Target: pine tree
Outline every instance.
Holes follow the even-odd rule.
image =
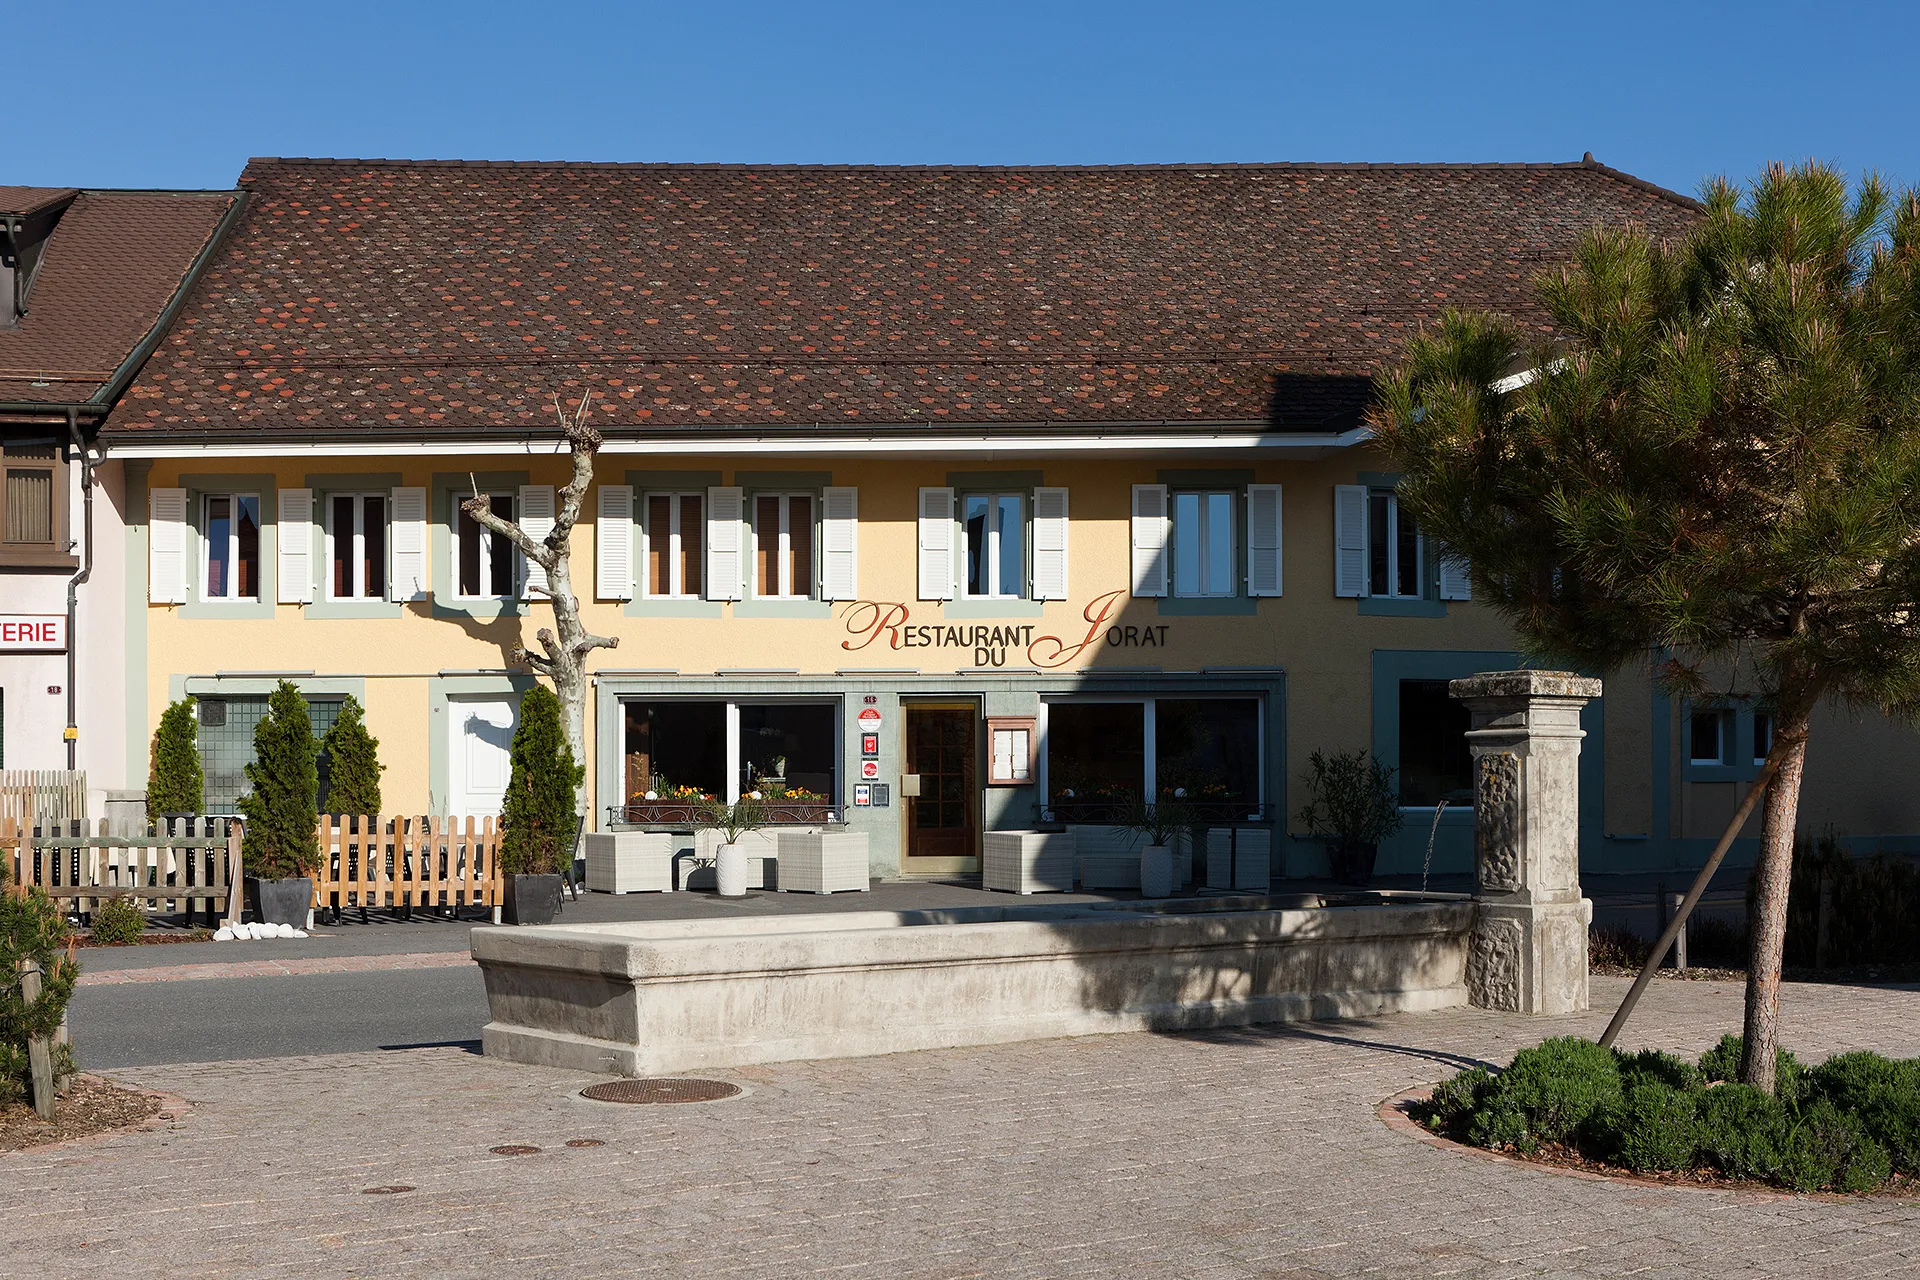
[[[511,775],[503,809],[501,856],[503,869],[509,874],[562,874],[570,868],[578,821],[574,795],[585,774],[575,759],[563,727],[561,703],[554,693],[542,685],[535,685],[522,699],[519,724],[511,746]]]
[[[165,813],[199,814],[203,806],[204,775],[197,743],[196,699],[189,697],[170,704],[163,713],[153,739],[147,802],[147,816],[153,820]]]
[[[344,699],[337,718],[322,740],[321,749],[330,763],[325,810],[332,814],[370,816],[382,812],[380,776],[385,767],[378,760],[378,741],[366,729],[362,707],[351,695]]]
[[[270,697],[266,716],[255,726],[255,759],[245,770],[252,791],[237,804],[246,821],[242,851],[245,870],[256,878],[275,879],[308,876],[318,864],[316,742],[313,735],[308,703],[293,684],[282,679]]]
[[[1843,174],[1815,165],[1771,168],[1744,193],[1723,179],[1706,186],[1702,217],[1683,245],[1658,244],[1633,227],[1589,232],[1571,265],[1535,281],[1560,345],[1532,347],[1507,318],[1454,312],[1410,341],[1404,366],[1380,379],[1374,427],[1403,470],[1398,501],[1426,533],[1470,560],[1476,594],[1508,616],[1529,652],[1593,671],[1651,660],[1665,688],[1680,695],[1734,691],[1772,710],[1775,743],[1747,801],[1722,839],[1722,853],[1753,802],[1764,803],[1747,996],[1744,1081],[1770,1091],[1775,1085],[1777,1003],[1797,802],[1813,709],[1828,699],[1910,716],[1920,707],[1920,200],[1868,178],[1850,198]]]
[[[30,1086],[28,1038],[51,1036],[61,1022],[78,977],[78,966],[67,952],[69,930],[62,910],[38,887],[16,892],[11,885],[10,858],[0,858],[0,973],[8,974],[8,981],[0,982],[0,1105],[26,1097]],[[29,1004],[15,975],[22,961],[37,961],[43,972],[41,994]]]

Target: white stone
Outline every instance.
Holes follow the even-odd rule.
[[[294,938],[305,938],[309,937],[308,931],[303,929],[294,929],[290,936]]]
[[[234,940],[235,936],[233,929],[224,926],[215,931],[212,939],[217,942],[226,942]]]

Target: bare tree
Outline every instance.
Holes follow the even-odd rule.
[[[554,627],[541,627],[536,634],[543,653],[517,647],[514,656],[551,680],[565,715],[566,733],[577,763],[585,764],[586,655],[596,648],[617,648],[619,638],[594,635],[585,628],[571,580],[571,538],[594,474],[595,459],[603,441],[600,434],[587,424],[592,398],[588,392],[570,417],[556,393],[553,404],[570,452],[572,472],[569,482],[557,492],[554,525],[541,539],[531,536],[518,522],[505,520],[492,512],[489,500],[477,492],[461,506],[482,528],[508,538],[530,562],[545,572],[544,592],[554,608]]]

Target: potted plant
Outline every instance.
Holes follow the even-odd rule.
[[[1153,804],[1137,798],[1126,807],[1119,824],[1135,837],[1147,841],[1140,854],[1140,878],[1142,898],[1153,899],[1170,897],[1174,889],[1173,843],[1191,827],[1191,815],[1183,800],[1165,799]]]
[[[319,864],[317,833],[317,751],[307,702],[294,685],[282,679],[269,697],[267,713],[256,725],[254,737],[255,760],[244,768],[251,790],[236,806],[244,819],[242,857],[244,902],[251,905],[257,922],[305,927],[314,898],[312,875]]]
[[[720,896],[740,897],[745,895],[747,887],[746,853],[739,843],[740,837],[767,825],[767,814],[756,793],[731,804],[712,801],[702,809],[699,820],[700,828],[718,833],[722,840],[714,862]]]
[[[1371,880],[1379,842],[1401,830],[1402,821],[1392,769],[1362,748],[1350,752],[1326,754],[1315,750],[1309,757],[1308,800],[1297,815],[1310,834],[1326,843],[1332,876],[1343,883],[1365,885]]]
[[[511,751],[511,774],[502,815],[501,869],[504,877],[503,918],[510,924],[537,925],[551,923],[559,911],[563,873],[571,870],[579,821],[574,798],[585,769],[576,764],[563,730],[559,700],[546,686],[535,686],[524,696]]]

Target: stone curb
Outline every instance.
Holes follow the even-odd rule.
[[[1420,1086],[1391,1096],[1379,1103],[1375,1114],[1389,1128],[1430,1146],[1477,1159],[1587,1181],[1719,1196],[1751,1201],[1819,1200],[1855,1203],[1874,1198],[1824,1192],[1797,1193],[1757,1186],[1702,1186],[1670,1182],[1631,1173],[1605,1174],[1538,1161],[1464,1144],[1431,1132],[1405,1112],[1408,1104],[1429,1099],[1434,1086]]]
[[[295,976],[311,974],[452,968],[473,964],[472,957],[466,951],[450,951],[274,960],[265,959],[81,972],[77,986],[119,985],[236,978]]]

